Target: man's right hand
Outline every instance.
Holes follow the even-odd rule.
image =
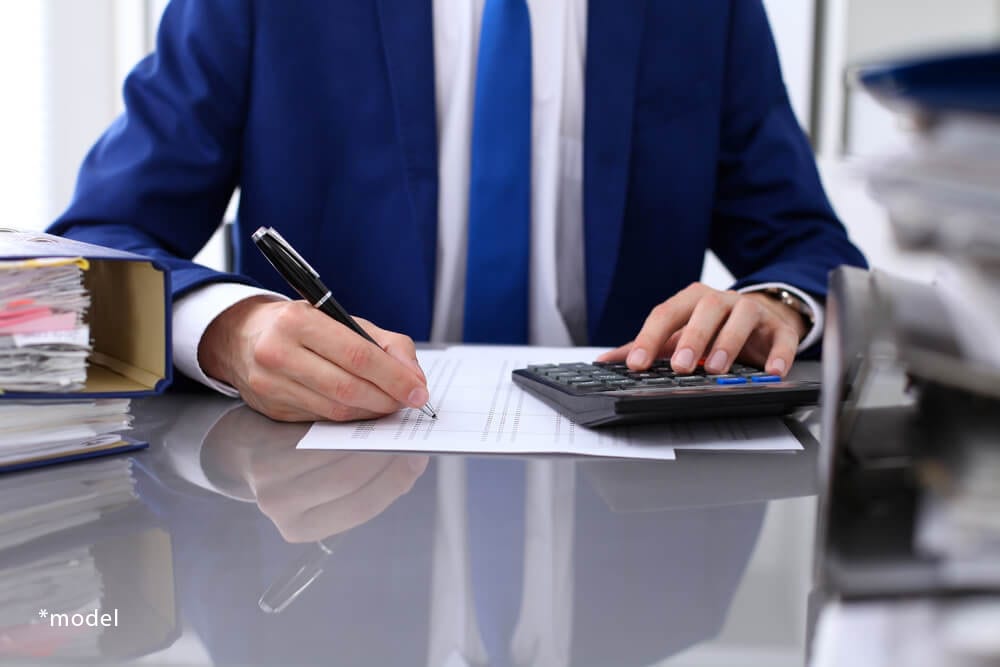
[[[404,406],[419,408],[429,400],[426,379],[417,361],[414,343],[408,336],[383,330],[358,317],[357,322],[381,345],[382,350],[304,301],[287,301],[268,296],[256,296],[239,302],[222,313],[210,324],[199,343],[198,356],[200,365],[208,375],[235,387],[248,405],[271,418],[282,421],[305,421],[328,420],[341,422],[372,418],[392,413]]]

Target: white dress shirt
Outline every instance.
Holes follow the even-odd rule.
[[[583,131],[587,14],[587,0],[527,0],[532,24],[533,95],[532,116],[532,175],[529,339],[532,344],[558,346],[587,344],[583,212]],[[462,338],[471,140],[479,33],[485,0],[433,0],[433,18],[439,158],[439,204],[437,268],[431,341],[454,342]],[[207,327],[220,313],[246,297],[269,292],[241,285],[218,284],[204,287],[176,301],[173,311],[173,353],[176,366],[186,375],[227,394],[237,395],[231,387],[207,377],[197,361],[198,344]],[[802,290],[781,285],[810,304],[816,323],[799,347],[804,350],[818,340],[823,328],[823,308]],[[759,290],[765,286],[752,286],[743,291]]]

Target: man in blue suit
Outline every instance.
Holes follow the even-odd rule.
[[[703,356],[710,371],[723,372],[739,357],[781,374],[818,340],[827,272],[841,264],[864,265],[823,194],[810,149],[790,106],[761,0],[341,0],[329,4],[236,0],[173,0],[162,17],[156,53],[140,62],[125,82],[126,111],[99,140],[82,165],[74,200],[52,229],[60,234],[156,256],[173,267],[175,360],[182,373],[243,399],[269,416],[284,420],[359,419],[425,403],[428,391],[410,340],[626,345],[607,355],[640,370],[665,354],[681,372],[691,370]],[[288,288],[249,243],[250,231],[272,224],[310,260],[347,310],[360,315],[387,355],[303,302],[287,301]],[[214,232],[236,187],[240,188],[235,274],[218,273],[190,261]],[[696,283],[707,247],[738,277],[732,291],[720,292]]]

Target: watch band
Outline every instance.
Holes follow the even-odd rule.
[[[805,301],[785,288],[776,287],[772,287],[760,291],[798,312],[808,324],[811,327],[815,325],[815,315],[813,311]]]

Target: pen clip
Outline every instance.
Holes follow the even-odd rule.
[[[281,249],[298,262],[315,277],[318,278],[319,274],[273,227],[262,227],[252,236],[255,241],[261,237],[266,235],[271,237],[278,244]]]

